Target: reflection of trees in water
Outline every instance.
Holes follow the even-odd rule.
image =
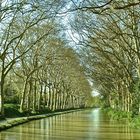
[[[56,140],[62,139],[71,140],[84,140],[82,139],[89,140],[98,140],[102,139],[117,140],[127,140],[140,139],[140,135],[138,131],[135,130],[137,129],[130,129],[129,125],[127,123],[109,120],[109,119],[104,112],[103,112],[98,109],[92,109],[94,110],[89,110],[76,112],[50,117],[44,119],[33,121],[30,122],[7,130],[8,131],[2,131],[0,134],[0,140]]]

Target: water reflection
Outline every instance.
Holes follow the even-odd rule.
[[[103,113],[98,109],[92,109],[94,110],[89,110],[70,113],[56,116],[40,120],[33,121],[19,126],[17,126],[7,130],[0,133],[0,140],[135,140],[133,139],[138,140],[140,139],[140,135],[138,131],[139,130],[131,129],[126,124],[115,121],[109,120],[109,118]]]

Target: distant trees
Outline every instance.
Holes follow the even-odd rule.
[[[30,112],[34,113],[49,109],[50,110],[61,110],[65,109],[78,108],[88,106],[87,101],[89,100],[90,96],[91,89],[89,84],[86,78],[83,70],[79,62],[78,57],[74,51],[74,50],[66,46],[65,42],[57,38],[52,37],[47,40],[42,41],[43,45],[42,47],[41,42],[35,46],[18,61],[18,65],[13,67],[12,76],[16,78],[12,80],[19,88],[17,91],[19,92],[20,112]]]
[[[75,53],[72,49],[68,48],[63,47],[65,46],[60,46],[58,45],[62,45],[60,41],[60,44],[56,42],[58,48],[55,49],[53,46],[52,50],[55,51],[57,51],[53,54],[54,58],[52,62],[48,68],[48,75],[50,76],[50,80],[48,77],[48,83],[50,92],[48,94],[47,99],[48,97],[49,108],[53,110],[59,109],[78,108],[82,106],[84,107],[85,106],[85,102],[90,94],[89,95],[85,93],[90,93],[91,90],[87,80],[86,79],[85,75],[84,77],[84,72],[79,64],[78,59]],[[85,88],[86,86],[87,90],[83,88]]]

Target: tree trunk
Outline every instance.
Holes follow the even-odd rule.
[[[32,112],[35,113],[36,111],[36,99],[37,87],[37,81],[35,80],[34,90],[33,97],[33,105]]]
[[[47,94],[47,106],[50,110],[50,106],[51,96],[51,90],[49,85],[48,90],[49,90]]]
[[[30,81],[29,84],[30,87],[29,88],[28,98],[27,105],[27,110],[30,112],[31,99],[32,87],[32,81]]]
[[[43,102],[43,109],[45,109],[46,101],[47,96],[45,95],[47,95],[46,90],[47,86],[45,84],[44,90],[42,94]]]
[[[40,111],[41,107],[41,103],[43,90],[43,86],[41,84],[40,86],[40,91],[38,99],[38,111]]]
[[[0,113],[3,117],[4,115],[4,78],[5,77],[1,76],[0,87]]]
[[[49,105],[50,110],[52,110],[53,106],[53,97],[52,88],[50,88],[49,93],[49,98],[50,96],[49,102],[50,100]]]
[[[56,98],[55,88],[53,86],[52,92],[53,96],[52,101],[52,110],[54,111],[55,110]]]
[[[20,112],[23,112],[24,111],[24,107],[25,97],[27,85],[28,81],[27,83],[27,77],[24,83],[23,90],[21,98],[20,108]]]

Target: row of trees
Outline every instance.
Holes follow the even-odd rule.
[[[83,37],[79,44],[81,51],[81,58],[86,69],[88,75],[93,81],[95,87],[101,94],[101,98],[103,106],[111,107],[118,110],[130,112],[137,115],[140,111],[140,23],[140,12],[139,1],[123,1],[125,0],[118,1],[114,1],[110,1],[102,2],[89,2],[91,1],[84,2],[83,0],[82,6],[78,8],[78,13],[75,18],[76,25],[79,23],[83,23],[84,24],[79,24],[80,28],[75,25],[75,29],[78,29],[78,33]]]
[[[60,109],[77,108],[84,106],[86,102],[89,97],[90,96],[86,94],[91,90],[87,80],[84,74],[84,72],[74,51],[67,46],[63,38],[57,36],[60,36],[60,29],[58,26],[56,18],[56,11],[61,10],[65,3],[57,1],[50,1],[22,0],[8,1],[0,1],[0,9],[1,13],[0,18],[0,73],[0,109],[1,115],[4,115],[4,101],[9,102],[15,102],[20,104],[20,112],[26,111],[33,112],[39,111],[42,109],[48,108],[52,110]]]
[[[10,84],[8,85],[13,85],[10,91],[14,90],[18,94],[12,93],[18,98],[15,102],[20,103],[20,112],[28,111],[29,112],[34,112],[47,109],[54,110],[60,110],[65,109],[85,107],[85,104],[90,96],[90,94],[84,94],[90,92],[90,87],[88,81],[87,81],[82,68],[79,63],[78,59],[75,53],[72,49],[65,46],[63,41],[57,38],[52,39],[42,48],[35,48],[31,50],[33,51],[25,54],[19,61],[20,66],[14,66],[13,71],[10,72]]]

